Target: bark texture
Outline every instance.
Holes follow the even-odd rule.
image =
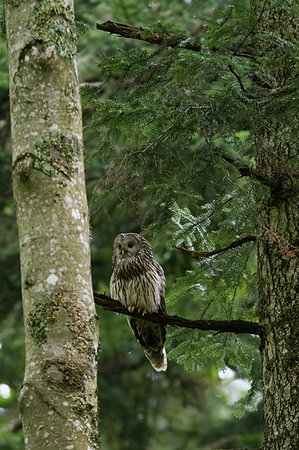
[[[299,221],[298,202],[298,169],[295,164],[298,150],[294,138],[295,115],[290,112],[288,117],[276,116],[275,112],[269,114],[269,102],[260,103],[257,113],[258,132],[257,151],[256,159],[258,172],[275,181],[277,187],[269,190],[269,194],[262,197],[259,204],[259,238],[258,242],[260,319],[263,329],[261,348],[263,361],[264,403],[265,436],[264,443],[264,450],[291,450],[299,447],[298,428],[298,338],[299,318],[296,294],[298,283],[298,225]],[[256,31],[261,34],[259,40],[254,42],[257,53],[266,54],[278,43],[285,42],[293,37],[295,32],[293,16],[288,13],[288,5],[283,5],[283,9],[277,7],[277,3],[273,1],[255,1],[254,6],[255,17],[259,18]],[[259,72],[259,86],[266,86],[269,92],[283,92],[292,82],[294,75],[294,61],[282,53],[278,64]],[[268,38],[273,35],[272,43]]]
[[[153,44],[166,45],[170,47],[179,47],[198,52],[201,51],[201,44],[197,42],[191,42],[186,32],[186,38],[179,38],[171,34],[158,32],[147,31],[140,27],[136,27],[131,25],[125,24],[109,21],[103,23],[97,23],[96,25],[97,29],[114,34],[128,38],[146,41]]]
[[[89,450],[98,448],[97,429],[97,372],[96,368],[98,337],[91,281],[88,213],[85,189],[81,112],[75,56],[76,50],[76,33],[72,0],[43,0],[38,2],[30,0],[5,0],[9,55],[11,116],[13,152],[13,190],[17,209],[21,262],[22,290],[26,343],[26,365],[24,381],[19,398],[26,449],[72,449]]]

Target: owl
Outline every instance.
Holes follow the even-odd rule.
[[[165,290],[165,278],[163,269],[154,259],[151,247],[147,240],[143,237],[135,233],[121,233],[114,239],[112,261],[113,271],[110,282],[110,291],[112,298],[118,300],[131,311],[136,310],[144,313],[161,312],[165,313],[166,309],[164,296]],[[167,360],[165,347],[166,333],[166,326],[149,322],[138,318],[128,317],[128,322],[136,337],[139,342],[144,349],[145,355],[153,367],[157,371],[165,371],[167,368]]]

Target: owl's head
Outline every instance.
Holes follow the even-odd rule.
[[[115,238],[113,246],[113,265],[117,262],[124,261],[128,262],[130,261],[134,261],[134,258],[138,256],[142,257],[144,256],[152,258],[152,251],[150,245],[145,238],[138,234],[134,233],[121,233]]]

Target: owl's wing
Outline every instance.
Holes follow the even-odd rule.
[[[160,303],[158,312],[160,312],[164,314],[168,313],[166,311],[166,306],[165,299],[164,295],[161,294],[160,299]]]
[[[116,284],[115,274],[114,271],[113,272],[110,279],[110,294],[113,299],[117,299]]]
[[[156,269],[160,279],[160,301],[158,313],[159,312],[166,314],[166,312],[165,293],[166,283],[164,271],[160,264],[156,262]]]

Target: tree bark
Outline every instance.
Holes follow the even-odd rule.
[[[128,38],[146,41],[152,44],[166,45],[170,47],[179,47],[198,52],[201,51],[201,44],[198,42],[193,42],[187,39],[189,33],[186,33],[186,38],[177,38],[177,37],[167,33],[150,32],[146,31],[141,27],[137,27],[112,21],[108,21],[104,23],[97,23],[96,28],[111,34],[116,34],[123,37]]]
[[[72,0],[54,0],[37,2],[26,0],[5,0],[9,58],[11,111],[13,155],[13,187],[17,213],[20,246],[22,289],[26,343],[26,364],[24,381],[19,398],[26,449],[98,449],[97,428],[97,372],[96,368],[98,335],[91,280],[88,213],[85,189],[81,111],[76,61],[76,32]]]
[[[257,113],[257,141],[256,162],[258,172],[271,179],[277,180],[280,189],[270,189],[269,196],[260,197],[259,207],[258,272],[259,277],[260,321],[263,327],[261,348],[263,361],[264,409],[265,434],[264,450],[291,450],[299,447],[298,428],[298,369],[296,365],[298,354],[298,337],[299,317],[296,302],[296,284],[298,287],[298,225],[299,221],[298,202],[298,170],[296,174],[294,162],[297,155],[293,129],[296,119],[290,111],[287,120],[277,118],[275,111],[270,115],[268,102],[260,103]],[[295,36],[294,21],[288,7],[279,9],[276,1],[253,1],[253,9],[256,19],[260,18],[255,31],[264,33],[265,39],[260,38],[254,42],[256,53],[262,55],[272,50],[274,46]],[[294,77],[294,62],[292,58],[282,57],[280,63],[259,71],[259,82],[277,90],[291,84]]]
[[[262,333],[262,330],[258,323],[254,322],[239,320],[196,320],[186,319],[177,315],[173,316],[163,313],[149,313],[145,314],[136,310],[130,311],[118,301],[109,297],[104,294],[94,293],[94,299],[96,304],[100,305],[106,309],[112,311],[129,316],[139,318],[153,323],[157,323],[177,327],[182,327],[203,330],[210,330],[217,331],[217,333],[230,332],[239,334],[246,333],[254,334],[258,335]]]

